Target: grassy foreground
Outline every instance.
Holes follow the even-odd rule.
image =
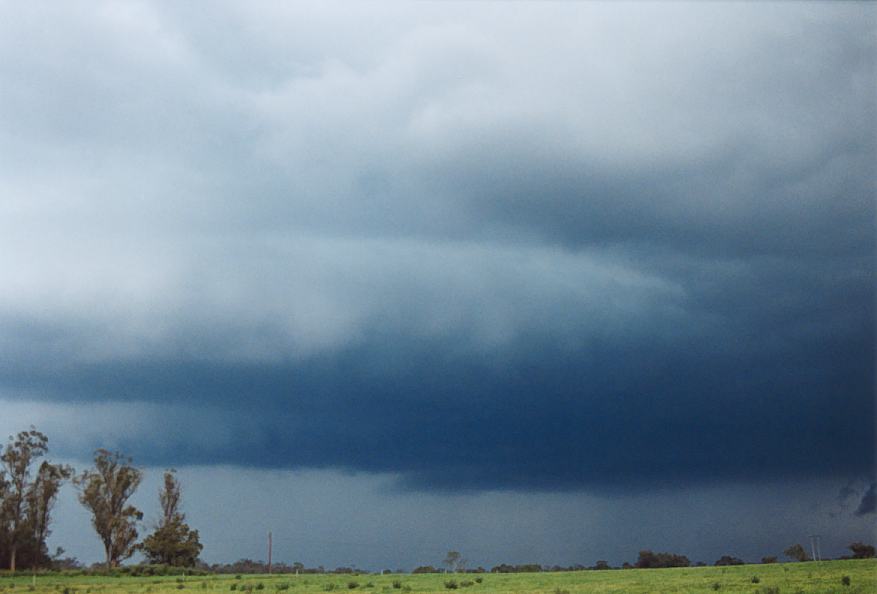
[[[450,592],[472,594],[513,593],[572,594],[585,593],[755,593],[768,594],[822,593],[877,593],[877,560],[844,560],[803,563],[667,569],[589,571],[556,573],[427,575],[268,575],[171,577],[112,577],[51,574],[36,576],[35,584],[31,575],[0,576],[0,592],[7,594],[26,592],[68,594],[117,593],[121,594],[195,592],[320,593],[324,592],[393,594]],[[457,589],[447,589],[445,583],[454,580]],[[844,576],[848,576],[850,585],[844,585]]]

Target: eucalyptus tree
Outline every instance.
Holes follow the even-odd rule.
[[[162,511],[162,516],[155,531],[143,541],[143,550],[149,562],[178,566],[194,566],[203,547],[199,540],[199,534],[197,530],[192,530],[185,522],[185,515],[180,509],[182,494],[182,488],[175,475],[175,470],[167,470],[164,475],[163,485],[159,493],[159,499]]]
[[[21,562],[28,562],[34,568],[49,560],[45,541],[50,532],[51,513],[63,483],[72,476],[72,468],[43,460],[32,477],[32,468],[48,451],[48,437],[32,427],[27,431],[20,432],[11,437],[0,455],[0,556],[13,573]]]
[[[133,466],[133,460],[120,453],[100,449],[95,452],[94,462],[96,468],[83,471],[75,480],[79,493],[79,501],[92,513],[92,524],[103,544],[105,549],[107,569],[117,566],[119,562],[130,557],[137,550],[137,522],[143,518],[142,512],[132,505],[128,501],[142,481],[143,475],[142,471]]]
[[[35,545],[36,549],[32,558],[32,566],[36,567],[41,560],[45,558],[46,540],[50,534],[51,514],[58,497],[62,484],[72,476],[74,471],[72,467],[43,461],[38,470],[35,478],[27,495],[26,523],[30,532],[31,540]]]

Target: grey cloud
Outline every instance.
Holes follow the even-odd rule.
[[[329,466],[406,473],[410,485],[448,489],[447,470],[462,467],[467,487],[576,486],[676,472],[687,481],[746,473],[819,475],[867,472],[873,459],[850,455],[873,441],[874,267],[874,8],[869,5],[653,5],[621,8],[602,4],[377,6],[216,4],[207,18],[178,3],[108,3],[63,7],[6,5],[2,10],[0,96],[0,348],[1,389],[42,402],[137,401],[145,413],[174,399],[211,412],[197,433],[239,426],[242,407],[266,430],[235,451],[217,431],[215,440],[150,449],[148,431],[129,434],[128,446],[164,462]],[[412,427],[428,427],[433,440],[424,442]],[[435,418],[452,419],[443,430],[430,423]]]

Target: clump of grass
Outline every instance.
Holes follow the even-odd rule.
[[[396,589],[400,589],[402,588],[402,584],[401,580],[393,580],[392,585],[393,588]]]
[[[714,591],[718,591],[721,587],[722,586],[721,583],[717,582],[714,582],[711,587]]]
[[[470,580],[465,580],[460,583],[460,587],[465,588],[474,585],[474,582]]]
[[[752,576],[751,580],[751,583],[755,584],[760,583],[760,578],[757,576]]]
[[[444,582],[444,585],[446,589],[457,589],[458,587],[458,583],[454,580],[449,580]]]
[[[483,578],[479,576],[475,578],[475,582],[480,584],[481,583],[483,582]]]
[[[841,582],[843,586],[845,586],[849,587],[851,583],[851,579],[848,575],[844,575],[843,577],[842,575]]]
[[[557,588],[554,590],[554,594],[570,594],[568,590],[563,589],[559,588]]]
[[[359,583],[356,581],[349,581],[347,584],[348,589],[355,589],[359,587]]]

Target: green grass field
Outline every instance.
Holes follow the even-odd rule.
[[[178,577],[109,577],[50,574],[34,577],[22,574],[0,577],[0,592],[9,594],[22,592],[91,594],[96,593],[164,593],[192,591],[203,592],[259,592],[270,594],[279,591],[305,593],[340,592],[389,594],[415,592],[428,593],[464,591],[468,594],[517,593],[533,592],[548,594],[605,593],[707,593],[711,592],[781,594],[810,593],[877,593],[877,560],[845,560],[804,563],[644,570],[620,570],[517,574],[399,575],[247,575],[239,578],[229,575]],[[453,579],[459,588],[449,590],[444,584]],[[842,584],[844,576],[849,577],[850,586]]]

